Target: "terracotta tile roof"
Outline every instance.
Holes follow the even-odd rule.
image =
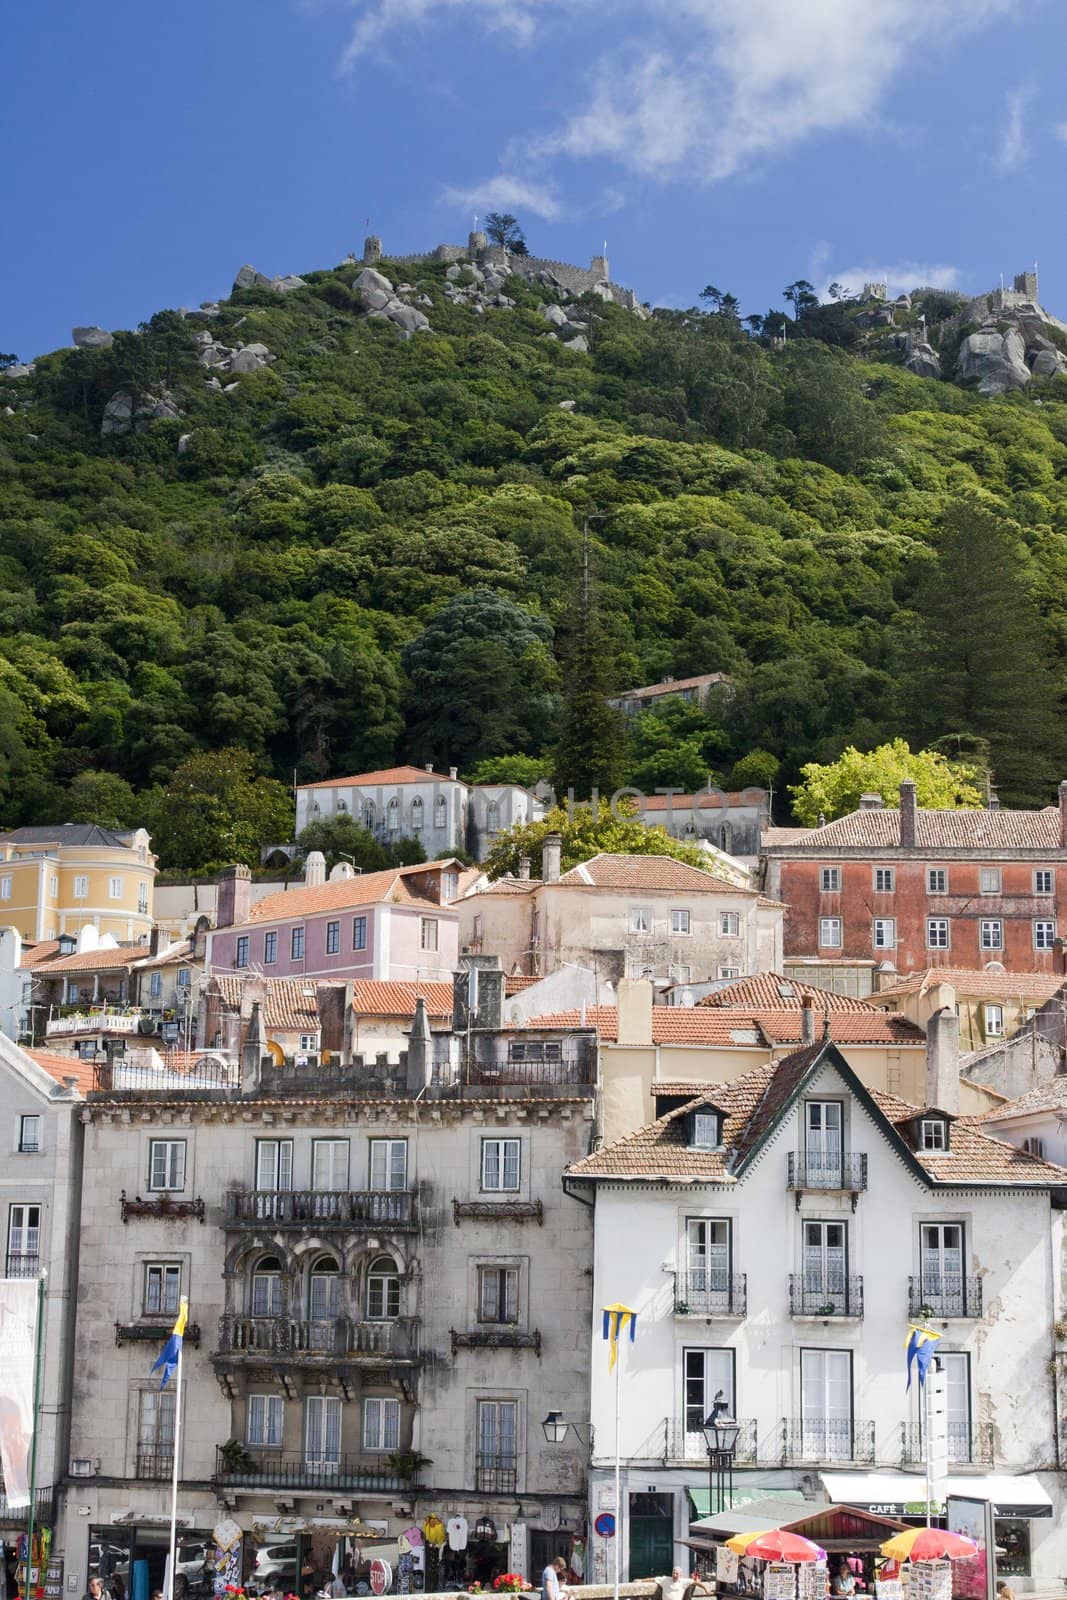
[[[652,1006],[652,1037],[655,1044],[685,1044],[728,1047],[732,1045],[769,1047],[801,1042],[801,1009],[789,1011],[750,1007],[741,1009]],[[872,1008],[864,1012],[831,1012],[831,1039],[844,1044],[876,1044],[925,1045],[923,1031],[909,1021]],[[611,1042],[617,1040],[617,1011],[615,1007],[587,1007],[585,1025],[597,1029],[601,1039]],[[580,1010],[567,1010],[526,1020],[521,1026],[534,1028],[568,1028],[582,1026]],[[816,1017],[816,1031],[821,1036],[823,1019]]]
[[[361,980],[353,984],[352,1010],[359,1014],[409,1018],[414,1016],[416,997],[425,997],[429,1017],[437,1019],[451,1019],[453,1010],[453,987],[449,982],[421,982]]]
[[[560,884],[571,887],[621,888],[640,892],[663,891],[723,893],[755,896],[755,891],[741,887],[714,874],[664,855],[638,855],[601,853],[561,875]]]
[[[934,1182],[957,1184],[989,1184],[1002,1187],[1067,1183],[1067,1169],[1033,1156],[991,1135],[984,1127],[985,1115],[958,1117],[952,1120],[948,1152],[915,1150],[904,1126],[920,1114],[922,1109],[885,1092],[873,1089],[868,1091],[878,1107],[912,1148],[916,1161]]]
[[[467,897],[472,898],[483,894],[502,895],[526,895],[541,887],[541,879],[521,879],[509,877],[504,877],[488,883],[480,888],[474,888],[468,892]]]
[[[505,975],[505,996],[510,996],[520,992],[541,981],[542,977],[514,975]]]
[[[1059,808],[1053,805],[1036,811],[1018,810],[932,810],[916,809],[916,849],[989,851],[1036,850],[1061,852]],[[784,843],[802,852],[822,853],[840,848],[878,849],[900,847],[900,810],[887,808],[858,810]]]
[[[806,838],[812,830],[805,828],[791,827],[765,826],[761,832],[761,843],[763,847],[768,847],[791,844],[798,840]]]
[[[93,1088],[93,1065],[74,1055],[66,1055],[60,1052],[35,1048],[27,1048],[26,1053],[40,1067],[61,1086],[65,1086],[65,1078],[75,1078],[78,1093],[85,1094]]]
[[[714,672],[685,678],[665,680],[655,684],[625,691],[613,697],[617,699],[649,699],[673,694],[687,689],[731,682],[729,675],[718,672]]]
[[[1067,1076],[1062,1076],[1038,1085],[1027,1093],[984,1113],[980,1119],[983,1124],[1026,1114],[1048,1111],[1061,1111],[1067,1108]]]
[[[868,1001],[841,995],[771,972],[742,978],[710,993],[698,1002],[700,1007],[717,1008],[755,1007],[777,1010],[801,1009],[802,999],[809,996],[814,1000],[817,1013],[821,1014],[828,1009],[833,1012],[867,1012],[877,1009]]]
[[[947,967],[931,967],[901,976],[888,987],[876,991],[871,997],[872,1002],[879,1005],[908,994],[924,994],[933,984],[946,983],[965,996],[1016,998],[1041,1004],[1057,993],[1064,983],[1062,975],[1041,972],[1023,973]]]
[[[34,967],[49,960],[57,954],[59,947],[59,943],[57,939],[32,942],[24,941],[22,947],[20,970]]]
[[[333,880],[311,887],[299,886],[267,896],[251,907],[248,921],[253,923],[284,918],[307,916],[330,911],[386,902],[430,906],[443,914],[454,910],[454,902],[441,906],[419,891],[417,885],[409,881],[413,875],[425,872],[431,864],[425,863],[413,868],[394,868],[362,874],[351,879]]]
[[[147,958],[149,949],[146,944],[121,945],[116,948],[87,951],[50,961],[41,967],[41,976],[50,976],[54,973],[75,973],[85,971],[118,970],[127,969]]]
[[[193,946],[194,942],[192,938],[186,938],[171,944],[162,950],[158,952],[156,956],[147,958],[143,965],[148,968],[155,968],[177,963],[188,963],[192,958]]]
[[[760,788],[753,788],[742,791],[725,792],[714,790],[705,791],[697,795],[647,795],[642,797],[639,808],[644,812],[667,812],[669,800],[671,811],[683,810],[692,811],[695,799],[699,801],[698,810],[721,810],[725,806],[730,808],[760,806],[767,798],[767,791]]]
[[[246,984],[253,984],[252,995],[260,993],[260,985],[264,990],[262,1008],[264,1025],[268,1031],[289,1032],[316,1032],[320,1025],[317,996],[305,997],[302,991],[307,985],[307,980],[300,978],[251,979],[231,974],[219,974],[213,980],[218,992],[229,1010],[239,1012],[242,1007],[242,995]]]
[[[376,770],[360,774],[326,779],[297,786],[298,791],[351,786],[358,787],[398,786],[412,783],[463,782],[457,779],[450,779],[447,773],[429,772],[422,768],[411,765],[402,765],[393,768]]]

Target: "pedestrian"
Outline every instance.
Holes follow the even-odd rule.
[[[566,1594],[561,1582],[561,1576],[566,1570],[567,1563],[563,1555],[559,1555],[543,1568],[541,1590],[541,1600],[562,1600],[562,1596]]]
[[[997,1600],[1015,1600],[1015,1596],[1014,1592],[1008,1583],[1004,1580],[998,1580],[996,1586]]]
[[[691,1596],[692,1584],[690,1579],[686,1578],[679,1566],[675,1566],[672,1570],[669,1580],[665,1578],[657,1580],[656,1600],[687,1600],[687,1594]]]
[[[91,1576],[88,1581],[87,1591],[81,1600],[105,1600],[105,1590],[103,1578],[96,1576]]]

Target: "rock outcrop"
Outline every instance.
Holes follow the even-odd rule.
[[[306,281],[297,275],[287,275],[271,278],[261,273],[250,264],[245,264],[238,270],[233,283],[233,290],[257,288],[265,288],[281,295],[307,286]]]
[[[977,381],[978,392],[990,396],[1026,388],[1031,380],[1030,370],[1026,363],[1026,343],[1018,327],[1010,326],[1003,332],[993,324],[988,324],[963,340],[958,353],[954,375],[959,382]]]
[[[72,339],[76,347],[86,349],[106,349],[111,347],[114,342],[113,335],[108,331],[96,326],[77,326],[72,329]]]
[[[913,344],[904,362],[905,368],[920,377],[938,379],[942,376],[941,358],[928,342],[922,341]]]
[[[102,418],[100,432],[102,438],[120,436],[139,430],[155,420],[176,420],[183,414],[167,390],[156,396],[146,396],[136,403],[129,392],[120,390],[115,392],[107,403]]]

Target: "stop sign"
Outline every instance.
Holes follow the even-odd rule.
[[[370,1586],[373,1594],[380,1596],[389,1592],[392,1586],[393,1577],[391,1564],[384,1559],[376,1558],[370,1564]]]

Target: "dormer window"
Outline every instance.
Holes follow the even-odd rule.
[[[712,1110],[693,1112],[688,1119],[688,1143],[691,1148],[699,1150],[716,1150],[722,1145],[722,1115]]]
[[[949,1146],[949,1134],[947,1121],[940,1118],[923,1118],[920,1123],[920,1149],[924,1151],[937,1152],[947,1151]]]

